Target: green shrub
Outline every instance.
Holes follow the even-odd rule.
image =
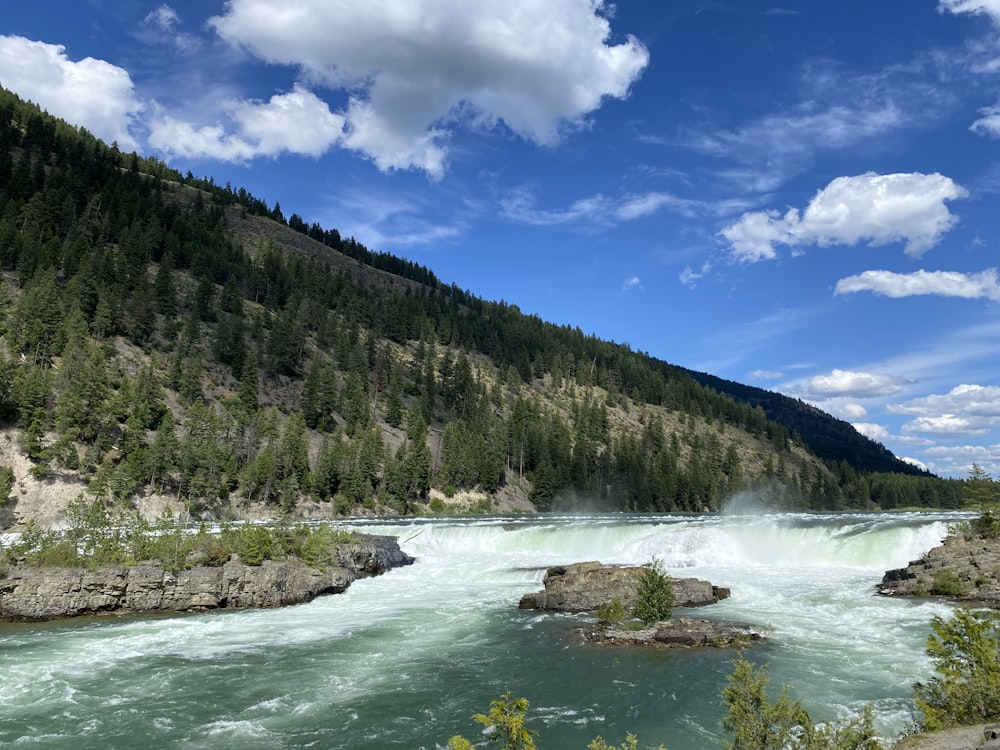
[[[600,735],[587,746],[587,750],[638,750],[638,739],[633,733],[627,733],[624,741],[620,746],[614,745],[609,745]],[[664,745],[659,745],[657,750],[665,750]]]
[[[491,702],[488,714],[474,714],[473,719],[483,725],[485,733],[491,742],[499,741],[503,750],[538,750],[534,741],[535,731],[526,727],[526,718],[529,702],[524,698],[513,698],[509,692]],[[475,745],[461,736],[454,736],[449,741],[448,750],[475,750]]]
[[[983,538],[994,539],[1000,537],[1000,519],[987,509],[977,518],[973,519],[968,522],[973,533]]]
[[[636,601],[633,608],[633,616],[647,624],[655,622],[665,621],[671,619],[674,601],[672,581],[664,569],[660,561],[655,558],[645,566],[639,581]]]
[[[429,507],[431,511],[436,514],[440,514],[445,512],[446,507],[444,502],[441,498],[435,497],[430,500]]]
[[[15,476],[13,471],[9,466],[4,466],[0,468],[0,507],[4,507],[7,503],[12,492],[15,480]]]
[[[918,683],[914,686],[916,702],[923,715],[923,729],[935,730],[953,726],[992,722],[1000,719],[1000,613],[993,611],[974,611],[961,607],[947,620],[935,615],[933,619],[926,649],[934,664],[935,676],[926,683]]]
[[[611,601],[603,605],[596,610],[596,617],[602,622],[613,625],[617,625],[626,619],[627,615],[625,608],[621,601],[614,597]]]
[[[861,717],[851,721],[816,725],[800,701],[791,699],[789,686],[783,686],[776,701],[772,704],[767,693],[769,681],[765,667],[756,668],[753,664],[740,657],[735,662],[722,696],[727,712],[722,721],[723,727],[734,738],[724,744],[732,750],[782,750],[795,747],[799,750],[881,750],[882,746],[874,729],[875,714],[871,704],[867,705]]]
[[[950,596],[958,596],[964,593],[966,588],[953,571],[943,570],[933,574],[932,582],[930,593],[935,595]]]
[[[265,559],[271,559],[274,547],[272,534],[270,530],[262,526],[250,525],[243,525],[239,530],[236,536],[236,552],[243,563],[253,566],[262,564]]]

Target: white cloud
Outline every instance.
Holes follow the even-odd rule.
[[[460,218],[450,224],[436,224],[428,221],[427,200],[434,200],[425,195],[403,196],[399,194],[387,194],[376,191],[346,191],[332,196],[330,206],[320,220],[323,225],[340,227],[342,236],[352,236],[360,240],[370,247],[388,251],[428,245],[438,245],[456,239],[467,229],[465,221]]]
[[[939,12],[950,12],[956,14],[960,13],[983,14],[990,16],[995,23],[1000,23],[1000,0],[939,0],[938,8]]]
[[[889,439],[890,435],[888,428],[882,425],[868,422],[857,422],[851,424],[855,429],[864,436],[876,441],[884,443]]]
[[[854,402],[848,402],[840,406],[837,410],[838,415],[848,420],[862,420],[866,418],[868,414],[867,409],[861,404]]]
[[[987,107],[980,110],[982,117],[974,121],[970,128],[974,132],[981,135],[985,135],[993,137],[1000,137],[1000,104],[991,107]]]
[[[925,471],[930,471],[930,470],[927,464],[920,460],[912,457],[907,457],[903,456],[905,457],[900,457],[900,461],[901,460]]]
[[[954,435],[973,436],[987,434],[992,426],[983,424],[979,421],[952,414],[942,414],[937,416],[927,417],[919,417],[903,425],[902,430],[907,433],[919,433],[941,435],[945,436]]]
[[[948,412],[983,417],[1000,418],[1000,386],[983,386],[975,384],[961,384],[953,388],[946,394],[934,394],[912,400],[905,403],[889,407],[894,413],[919,415],[938,414]]]
[[[899,392],[912,383],[908,379],[896,376],[882,374],[834,369],[829,374],[816,376],[787,386],[790,390],[801,393],[803,396],[821,401],[840,397],[857,398],[872,398],[890,395]]]
[[[758,369],[759,370],[754,370],[748,373],[749,378],[757,380],[764,380],[779,379],[784,376],[783,372],[770,370]]]
[[[629,278],[624,281],[622,287],[623,291],[629,291],[638,289],[638,290],[642,291],[643,289],[640,278],[635,276]]]
[[[368,156],[384,171],[417,167],[436,179],[444,173],[449,126],[460,124],[491,128],[501,123],[518,136],[542,145],[554,144],[567,129],[580,128],[607,97],[624,98],[649,61],[647,49],[632,35],[619,44],[610,44],[609,10],[601,0],[480,0],[385,0],[376,6],[344,0],[305,0],[277,9],[271,0],[231,0],[223,14],[208,21],[220,37],[267,62],[296,66],[312,87],[326,86],[351,92],[342,145]]]
[[[950,179],[939,174],[905,173],[882,175],[869,172],[858,176],[836,178],[814,196],[803,212],[791,207],[782,217],[777,211],[745,213],[740,220],[720,231],[730,246],[733,260],[749,263],[776,258],[775,244],[782,244],[796,248],[806,245],[854,245],[866,240],[872,247],[905,240],[907,256],[918,257],[935,245],[943,234],[951,228],[958,219],[947,210],[946,201],[967,197],[967,192]]]
[[[165,32],[172,33],[177,24],[180,22],[180,18],[176,10],[166,4],[162,4],[147,15],[144,22],[148,24],[153,24]]]
[[[836,295],[867,291],[893,298],[900,298],[918,295],[931,295],[1000,301],[1000,286],[996,269],[988,269],[979,273],[969,274],[941,271],[929,272],[922,270],[908,274],[904,274],[881,270],[866,271],[861,274],[844,278],[838,281],[834,291]]]
[[[154,27],[173,43],[180,52],[194,52],[201,46],[198,38],[186,33],[178,32],[177,28],[183,22],[177,11],[172,7],[166,4],[162,4],[155,9],[149,12],[143,21],[143,25],[147,27]]]
[[[955,387],[945,394],[934,394],[887,407],[889,412],[916,416],[902,427],[905,433],[925,433],[949,435],[983,435],[1000,425],[1000,386],[984,386],[973,384],[963,384]]]
[[[519,223],[538,226],[573,224],[587,224],[595,226],[612,226],[646,217],[666,208],[686,216],[692,216],[715,210],[715,206],[699,201],[681,198],[662,192],[650,192],[642,194],[627,194],[618,198],[609,197],[600,193],[579,199],[563,209],[542,209],[537,207],[534,192],[529,188],[523,186],[513,190],[500,201],[504,214],[510,219]]]
[[[893,103],[882,100],[859,103],[854,107],[837,104],[816,112],[814,101],[807,102],[797,111],[769,115],[751,123],[738,130],[703,133],[689,141],[689,145],[698,150],[717,155],[733,154],[751,147],[768,154],[771,159],[784,159],[808,155],[818,148],[836,149],[846,147],[899,126],[906,119]]]
[[[694,282],[703,277],[710,272],[712,265],[710,261],[707,261],[702,264],[700,270],[696,271],[688,264],[679,275],[678,278],[681,283],[690,286],[694,285]]]
[[[968,476],[972,463],[976,463],[991,474],[995,478],[1000,476],[1000,443],[991,445],[958,445],[950,446],[940,445],[929,448],[923,453],[932,461],[936,472],[945,475],[960,477]]]
[[[166,153],[188,157],[205,156],[231,161],[245,161],[257,156],[275,156],[283,152],[319,157],[341,139],[345,118],[331,112],[328,105],[311,92],[298,85],[291,92],[274,96],[267,102],[230,102],[226,107],[237,132],[231,133],[221,124],[197,128],[189,123],[167,116],[156,117],[151,123],[150,144]]]
[[[82,127],[108,142],[116,142],[125,151],[137,149],[137,143],[129,131],[134,119],[143,108],[142,102],[136,97],[131,78],[126,70],[101,60],[88,57],[76,62],[67,57],[64,46],[47,44],[17,36],[0,36],[0,84],[24,99],[31,100],[55,116]]]
[[[797,86],[791,94],[799,99],[793,104],[778,103],[774,111],[733,128],[720,128],[710,121],[697,128],[690,127],[676,140],[693,150],[735,161],[713,175],[721,182],[736,189],[740,194],[771,193],[793,176],[807,171],[819,153],[848,149],[858,144],[871,145],[894,131],[911,126],[915,120],[927,121],[938,110],[942,96],[906,66],[894,65],[872,74],[845,75],[842,67],[813,58],[802,67]],[[919,113],[914,105],[920,103]]]

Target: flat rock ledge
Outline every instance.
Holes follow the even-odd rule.
[[[617,598],[627,610],[634,605],[643,566],[608,566],[596,561],[592,561],[548,568],[544,580],[544,591],[523,595],[518,608],[566,612],[593,612]],[[730,596],[730,589],[714,586],[707,581],[695,578],[672,578],[675,607],[697,607],[710,605]]]
[[[659,623],[637,630],[631,630],[604,623],[583,629],[582,634],[586,641],[605,645],[668,648],[742,648],[766,639],[766,633],[757,627],[747,624],[720,622],[682,617]]]
[[[917,560],[909,562],[908,567],[887,571],[876,589],[879,594],[891,596],[941,597],[978,606],[1000,609],[1000,540],[975,537],[968,539],[960,535],[950,535],[942,543]]]
[[[991,725],[975,725],[913,735],[905,738],[893,745],[893,750],[1000,750],[1000,723]]]
[[[92,571],[83,569],[14,567],[0,580],[0,621],[36,621],[112,613],[170,613],[231,608],[271,608],[307,602],[321,595],[342,592],[357,578],[377,575],[396,567],[413,563],[414,559],[401,551],[394,537],[366,537],[361,542],[339,545],[340,565],[319,570],[299,560],[267,561],[258,566],[251,566],[234,559],[218,567],[200,567],[174,572],[151,565],[104,567]]]

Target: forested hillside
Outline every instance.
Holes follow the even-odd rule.
[[[367,248],[239,189],[180,174],[156,159],[125,153],[48,116],[0,88],[0,265],[3,271],[0,365],[0,424],[37,482],[79,480],[90,496],[126,506],[151,495],[171,497],[193,511],[237,515],[250,504],[294,513],[307,505],[334,513],[560,508],[653,511],[717,509],[732,494],[748,489],[784,508],[959,506],[962,484],[921,473],[835,419],[792,399],[679,369],[657,359],[446,285],[424,266]],[[24,477],[10,467],[0,473],[8,509],[17,502]]]

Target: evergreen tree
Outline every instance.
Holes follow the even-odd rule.
[[[237,395],[240,406],[249,415],[256,413],[259,407],[259,375],[256,352],[252,349],[248,349],[242,368]]]

